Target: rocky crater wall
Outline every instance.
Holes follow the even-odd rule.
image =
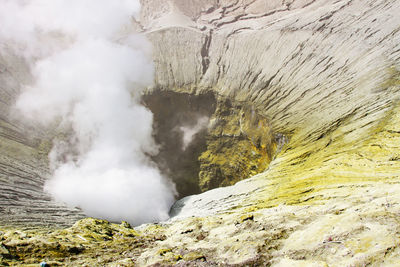
[[[362,163],[371,160],[371,154],[358,154],[354,151],[360,149],[369,150],[367,143],[375,135],[381,132],[390,115],[396,110],[400,96],[399,81],[400,38],[398,17],[393,15],[395,11],[400,11],[400,5],[395,1],[289,1],[281,5],[262,6],[266,9],[255,9],[263,1],[255,1],[244,6],[240,0],[221,7],[205,1],[197,7],[206,8],[196,16],[191,16],[192,11],[184,8],[177,2],[169,1],[170,9],[149,25],[144,21],[143,28],[155,47],[153,52],[156,66],[156,88],[194,94],[211,90],[234,101],[251,104],[256,112],[267,119],[272,131],[287,137],[290,141],[262,177],[269,183],[276,183],[275,187],[268,189],[274,202],[260,201],[267,206],[284,200],[275,197],[280,194],[297,202],[314,190],[324,188],[330,184],[366,181],[388,181],[395,177],[397,162],[389,168],[382,168],[377,176],[375,164],[363,169]],[[378,145],[387,153],[387,158],[396,158],[397,152],[382,145]],[[168,18],[177,12],[188,19],[179,23]],[[259,186],[252,186],[253,180],[235,188],[251,191]],[[217,206],[224,207],[225,198],[228,194],[216,197]],[[200,211],[188,204],[189,214],[195,214]],[[201,205],[198,197],[193,197],[191,201]],[[153,1],[148,1],[143,4],[151,6]],[[367,168],[372,168],[367,176],[359,175],[368,173]],[[209,10],[206,5],[214,5]],[[349,158],[355,161],[349,164]],[[342,167],[346,170],[338,171]]]

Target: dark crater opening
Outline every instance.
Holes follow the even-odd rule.
[[[200,163],[198,159],[203,152],[207,149],[206,139],[207,131],[207,125],[216,108],[216,99],[213,93],[209,93],[198,95],[194,95],[186,93],[177,93],[169,91],[159,91],[154,94],[148,94],[143,96],[143,103],[154,113],[154,139],[160,146],[159,154],[152,158],[157,164],[161,171],[174,181],[180,198],[186,196],[200,193],[199,181]],[[185,135],[185,131],[193,130],[192,132]],[[192,136],[186,136],[192,134]]]
[[[156,90],[146,94],[142,98],[143,104],[154,113],[153,128],[154,139],[159,146],[159,154],[152,157],[153,161],[158,165],[159,169],[175,183],[179,198],[203,192],[213,188],[230,185],[263,171],[267,168],[277,148],[276,141],[267,119],[259,115],[251,105],[244,103],[235,103],[228,99],[218,96],[211,92],[199,94],[193,94],[169,91]]]

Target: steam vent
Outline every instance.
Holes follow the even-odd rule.
[[[400,266],[400,0],[208,0],[50,1],[0,1],[0,266],[341,266]]]

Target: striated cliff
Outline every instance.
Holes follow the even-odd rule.
[[[2,261],[8,264],[35,263],[45,259],[55,265],[107,264],[117,266],[142,266],[155,264],[185,266],[270,266],[398,266],[400,259],[399,237],[400,189],[400,20],[400,2],[393,0],[371,1],[344,0],[336,1],[313,0],[273,1],[250,0],[225,1],[143,0],[141,18],[138,27],[144,31],[154,46],[153,55],[156,68],[155,85],[151,94],[171,92],[199,97],[210,92],[215,96],[215,110],[203,110],[209,118],[206,135],[199,152],[199,163],[187,163],[199,170],[198,190],[228,185],[244,178],[248,178],[231,186],[219,188],[178,200],[171,209],[172,218],[165,223],[139,226],[134,232],[126,225],[111,225],[106,222],[86,219],[77,223],[71,228],[50,233],[3,230],[0,235]],[[57,206],[40,189],[47,172],[45,157],[45,133],[38,132],[38,140],[26,137],[27,126],[13,123],[5,113],[24,78],[29,79],[26,66],[3,50],[1,57],[1,147],[1,193],[1,223],[7,225],[14,221],[21,225],[25,217],[39,227],[54,222],[67,225],[82,215],[77,211]],[[250,131],[242,136],[259,136],[258,149],[266,148],[257,154],[251,154],[248,143],[231,150],[232,139],[223,139],[227,136],[241,138],[241,117],[250,125],[264,125],[268,127],[247,127]],[[224,181],[236,168],[243,161],[245,167],[239,171],[246,174]],[[232,109],[216,104],[227,99],[232,103]],[[252,168],[251,164],[259,159],[258,155],[267,155],[260,164]],[[158,162],[165,163],[168,169],[179,166],[159,158]],[[186,109],[173,109],[188,114],[182,121],[193,119]],[[190,179],[182,188],[183,195],[187,195],[185,186],[194,184]],[[254,122],[250,119],[252,111],[258,115]],[[185,172],[180,172],[178,181],[185,178]],[[126,247],[120,245],[121,240],[127,244],[137,244]],[[203,111],[200,99],[196,107]],[[43,216],[37,217],[37,208]]]
[[[19,93],[21,85],[29,82],[31,78],[28,65],[23,59],[15,55],[6,43],[0,43],[0,147],[1,151],[0,158],[0,226],[16,225],[24,227],[51,226],[57,225],[62,227],[69,226],[78,219],[82,218],[83,214],[78,209],[71,209],[62,204],[52,201],[49,195],[43,192],[44,181],[49,177],[47,154],[51,147],[50,134],[47,129],[43,129],[27,121],[18,120],[15,112],[12,108]]]

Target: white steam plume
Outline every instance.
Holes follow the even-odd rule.
[[[181,132],[182,130],[183,135],[182,139],[183,143],[182,145],[182,149],[185,150],[192,141],[194,136],[199,132],[207,127],[207,126],[209,122],[209,117],[204,116],[199,118],[198,119],[195,125],[188,125],[180,126],[179,128]]]
[[[45,189],[52,194],[55,199],[63,201],[69,205],[81,207],[87,215],[116,221],[123,220],[136,224],[167,219],[169,207],[174,200],[174,186],[163,176],[146,155],[157,153],[157,148],[152,138],[152,113],[139,104],[140,91],[153,82],[153,68],[149,53],[149,45],[143,36],[132,35],[117,43],[118,35],[124,27],[129,27],[133,15],[138,13],[140,7],[137,0],[0,0],[0,26],[0,40],[11,41],[17,48],[23,48],[24,56],[37,59],[31,70],[36,80],[34,84],[25,87],[15,106],[28,118],[46,124],[60,118],[63,125],[67,125],[73,129],[73,136],[68,140],[58,140],[49,156],[55,174],[46,184]]]

